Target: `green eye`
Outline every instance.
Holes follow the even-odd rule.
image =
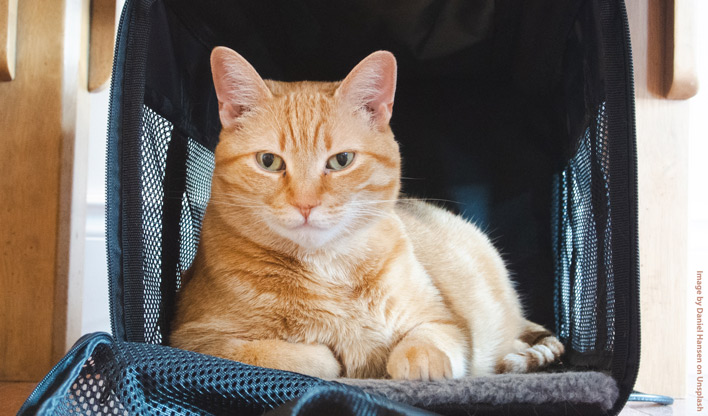
[[[256,159],[259,165],[265,169],[274,172],[281,171],[285,169],[285,163],[281,157],[277,155],[270,153],[264,152],[260,152],[256,154]]]
[[[335,171],[341,170],[349,166],[352,162],[354,158],[355,154],[352,152],[343,152],[335,155],[329,158],[327,162],[326,168]]]

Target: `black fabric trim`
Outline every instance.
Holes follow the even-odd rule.
[[[111,87],[108,134],[106,154],[106,240],[107,260],[109,279],[109,296],[112,332],[116,339],[126,340],[123,300],[124,294],[123,290],[124,278],[122,265],[123,255],[121,243],[122,239],[121,193],[121,155],[122,117],[123,113],[121,104],[122,100],[124,79],[122,75],[125,67],[127,43],[130,36],[130,19],[125,17],[132,15],[133,2],[128,1],[121,15],[121,22],[117,38],[114,59],[114,64]]]
[[[163,215],[162,220],[162,256],[160,291],[162,298],[160,306],[160,324],[162,333],[169,335],[177,288],[177,275],[180,271],[179,262],[180,256],[181,230],[180,223],[182,208],[182,197],[186,189],[186,167],[188,152],[188,137],[174,127],[167,153],[166,168],[164,182]],[[164,336],[162,344],[167,345],[167,336]]]
[[[136,342],[146,342],[144,323],[144,299],[142,246],[134,243],[143,239],[142,226],[135,226],[142,223],[141,161],[140,142],[144,95],[144,85],[147,54],[147,46],[151,28],[149,24],[150,9],[155,0],[138,0],[135,5],[131,5],[130,23],[131,33],[128,37],[125,64],[123,68],[123,93],[121,104],[123,109],[121,142],[120,151],[121,156],[122,214],[122,236],[121,243],[123,251],[123,275],[129,277],[122,281],[124,293],[130,295],[120,299],[124,310],[125,337],[120,340]]]
[[[610,414],[618,414],[626,402],[635,382],[639,364],[639,270],[638,265],[636,164],[634,102],[631,50],[625,6],[623,0],[606,0],[601,3],[602,37],[607,73],[606,83],[607,94],[608,134],[612,139],[609,143],[610,153],[610,175],[612,183],[610,190],[610,199],[612,214],[612,240],[615,283],[615,338],[612,374],[617,381],[620,389],[620,396]]]
[[[221,128],[218,112],[218,104],[210,71],[210,49],[206,48],[194,38],[183,24],[166,5],[164,0],[155,4],[150,15],[151,27],[156,28],[149,40],[145,87],[145,104],[170,122],[191,138],[213,152],[216,146]]]

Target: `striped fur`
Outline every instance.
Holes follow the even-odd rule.
[[[516,352],[509,353],[498,363],[495,369],[497,373],[524,373],[536,371],[545,367],[558,360],[564,352],[564,346],[552,333],[539,325],[528,321],[524,331],[515,342]]]
[[[174,346],[258,365],[300,372],[322,377],[385,377],[426,380],[513,371],[531,371],[557,359],[563,348],[544,328],[526,321],[503,261],[486,236],[470,223],[441,209],[419,201],[399,199],[401,159],[389,125],[397,72],[393,55],[378,51],[361,62],[341,83],[263,81],[245,59],[225,48],[216,48],[211,57],[223,128],[217,149],[211,199],[204,218],[198,252],[180,290],[170,343]],[[256,154],[267,152],[281,157],[286,167],[281,171],[268,171],[257,164]],[[326,168],[329,158],[343,152],[355,153],[351,165],[339,171]]]

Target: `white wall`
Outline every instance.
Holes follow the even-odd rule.
[[[101,331],[110,332],[110,323],[108,301],[108,279],[105,240],[105,154],[106,142],[109,87],[100,92],[90,94],[91,105],[88,176],[86,238],[85,253],[82,325],[82,333]]]
[[[90,93],[89,150],[87,195],[86,244],[84,271],[83,304],[81,333],[100,331],[111,332],[108,296],[108,278],[105,243],[105,158],[108,116],[109,86],[100,92]],[[116,23],[123,5],[125,0],[118,0]]]
[[[694,26],[697,32],[698,46],[696,50],[700,86],[698,94],[693,98],[690,115],[689,157],[688,164],[689,179],[688,188],[688,288],[686,311],[687,315],[687,388],[688,394],[686,407],[688,414],[697,414],[698,364],[702,366],[703,383],[700,388],[701,396],[708,396],[708,361],[698,356],[698,335],[697,296],[703,296],[702,305],[705,311],[702,315],[703,331],[708,331],[708,165],[708,28],[705,22],[708,17],[708,1],[695,1],[696,15]],[[708,336],[704,336],[701,346],[703,357],[708,356]],[[701,295],[696,288],[698,270],[703,272]],[[708,405],[708,401],[703,399],[704,405]]]

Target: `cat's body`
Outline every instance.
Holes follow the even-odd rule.
[[[395,86],[395,61],[390,54],[379,51],[360,63],[342,83],[294,83],[264,82],[243,58],[224,48],[217,48],[211,58],[224,129],[217,149],[211,200],[204,218],[199,249],[179,297],[170,343],[175,346],[262,366],[301,372],[322,377],[386,377],[416,379],[440,379],[507,371],[529,371],[557,360],[563,347],[547,330],[526,320],[501,257],[484,234],[468,222],[432,205],[412,200],[398,200],[401,160],[389,126]]]

